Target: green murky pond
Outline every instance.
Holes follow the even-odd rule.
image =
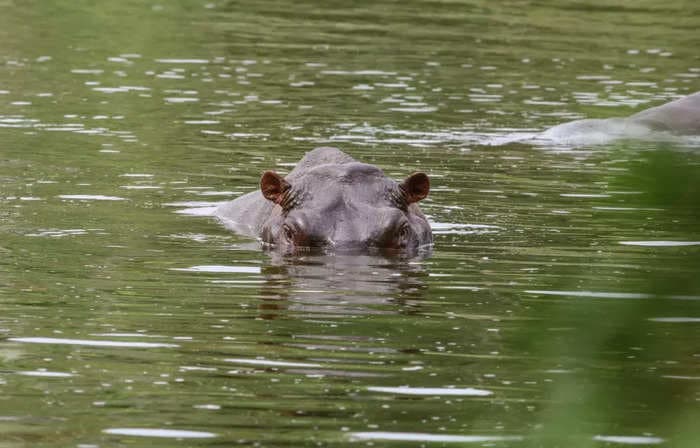
[[[522,138],[572,118],[625,115],[700,90],[700,3],[685,1],[570,1],[252,2],[217,1],[139,2],[21,2],[0,0],[0,447],[251,446],[470,446],[585,447],[639,445],[697,447],[700,439],[700,143],[696,138],[672,142],[623,141],[594,147],[528,143]],[[431,175],[433,190],[422,206],[434,226],[435,244],[431,257],[411,259],[332,255],[283,258],[263,251],[255,241],[227,232],[206,210],[255,188],[263,169],[287,172],[306,151],[322,144],[335,146],[399,179],[418,169]]]

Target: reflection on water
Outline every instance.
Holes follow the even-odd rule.
[[[487,396],[492,395],[492,392],[487,390],[471,388],[440,388],[388,387],[370,387],[366,390],[395,394],[414,395],[447,396]]]
[[[37,337],[20,337],[18,338],[8,338],[8,340],[13,342],[28,343],[50,344],[69,345],[95,346],[104,347],[124,347],[147,348],[172,347],[179,347],[175,344],[140,342],[113,341],[109,340],[89,340],[67,339],[59,338]]]
[[[461,435],[439,434],[413,433],[375,432],[357,432],[350,435],[351,439],[356,441],[371,440],[385,441],[426,442],[449,443],[476,443],[480,444],[494,442],[514,442],[524,440],[519,436],[485,436],[473,435],[467,436]]]
[[[662,443],[666,441],[662,438],[656,437],[628,436],[619,436],[601,435],[597,435],[592,439],[595,441],[611,443],[615,444],[636,445],[654,445]]]
[[[420,304],[427,286],[425,282],[427,275],[420,259],[409,260],[357,254],[349,255],[338,254],[285,257],[272,253],[271,263],[263,268],[262,273],[266,281],[261,287],[260,295],[263,299],[259,306],[262,318],[271,319],[292,315],[298,318],[315,319],[358,317],[369,314],[396,313],[399,309],[406,312]]]
[[[106,434],[131,436],[144,437],[154,437],[176,439],[196,439],[216,437],[216,434],[207,432],[169,429],[142,428],[109,428],[102,431]]]

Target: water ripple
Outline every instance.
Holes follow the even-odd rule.
[[[75,376],[71,373],[61,372],[56,372],[41,370],[35,371],[19,371],[14,373],[24,376],[40,377],[49,378],[62,378],[71,377]]]
[[[276,361],[265,359],[256,359],[234,358],[227,358],[223,361],[237,364],[252,365],[267,367],[310,367],[308,368],[317,367],[321,367],[321,364],[309,363],[294,362],[282,361]]]
[[[213,265],[200,265],[196,266],[192,266],[187,268],[171,268],[172,271],[193,272],[220,273],[248,273],[257,274],[261,273],[261,268],[254,266],[235,266]]]
[[[633,246],[658,247],[668,247],[691,246],[700,245],[700,241],[671,241],[654,240],[650,241],[620,241],[619,244]]]
[[[628,444],[639,445],[660,444],[666,441],[662,438],[657,437],[637,436],[622,436],[600,435],[593,436],[593,440],[607,443]]]
[[[217,434],[208,432],[154,428],[110,428],[103,430],[103,433],[114,435],[119,435],[143,437],[169,438],[176,439],[196,439],[217,437]]]
[[[93,200],[102,201],[122,201],[127,199],[115,196],[99,195],[71,194],[73,195],[59,195],[58,197],[62,199],[74,200],[87,201]]]
[[[498,436],[476,435],[458,435],[402,432],[381,432],[355,432],[349,434],[350,439],[356,441],[374,440],[395,441],[428,442],[453,443],[484,443],[493,442],[520,441],[524,440],[522,436]]]
[[[98,340],[88,340],[39,337],[20,337],[6,339],[13,342],[63,345],[93,346],[98,347],[151,348],[169,348],[180,347],[176,344],[144,342],[128,342],[120,341]]]
[[[443,388],[421,387],[412,387],[408,386],[394,387],[376,387],[372,386],[367,388],[368,391],[396,394],[430,396],[489,396],[493,394],[491,391],[483,389],[469,388],[453,388],[447,387]]]

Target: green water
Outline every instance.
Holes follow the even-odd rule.
[[[559,2],[506,1],[320,2],[316,4],[281,1],[262,2],[24,2],[0,1],[0,447],[249,446],[493,446],[582,447],[641,445],[696,447],[700,441],[700,163],[699,142],[626,142],[578,148],[515,141],[554,124],[577,118],[625,115],[700,90],[700,3],[687,1]],[[306,150],[331,144],[399,179],[418,169],[430,174],[433,188],[422,206],[434,225],[435,243],[432,257],[410,260],[341,256],[282,258],[263,252],[255,241],[229,233],[206,213],[207,208],[255,188],[263,169],[287,172]]]

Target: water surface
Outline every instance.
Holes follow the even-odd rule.
[[[622,116],[700,90],[696,3],[680,1],[609,4],[605,2],[383,2],[306,4],[279,2],[79,2],[0,3],[0,447],[235,446],[602,446],[635,445],[696,446],[700,393],[699,160],[697,140],[630,142],[578,146],[530,140],[550,125],[577,118]],[[421,206],[434,224],[433,256],[413,259],[331,255],[284,258],[262,251],[257,242],[228,232],[208,215],[213,206],[256,188],[262,170],[288,172],[307,150],[331,144],[399,179],[419,169],[431,175],[433,189]]]

